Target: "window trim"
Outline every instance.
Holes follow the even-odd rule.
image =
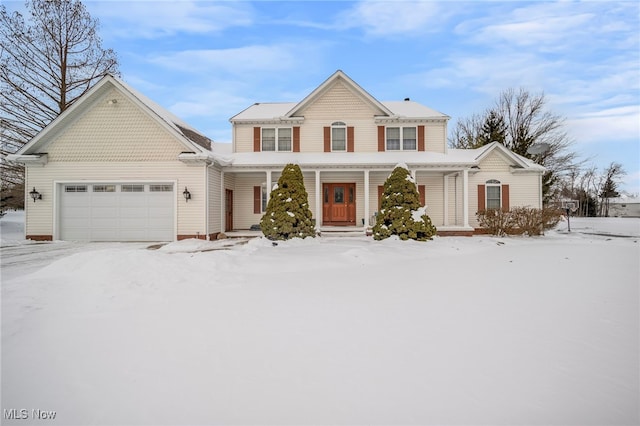
[[[498,210],[502,209],[503,199],[502,189],[502,185],[500,181],[496,179],[490,179],[485,182],[485,210]],[[497,188],[498,196],[497,200],[499,205],[496,207],[490,207],[490,199],[493,204],[496,200],[496,198],[489,198],[489,194],[490,192],[489,188]]]
[[[347,131],[347,123],[340,121],[336,121],[331,124],[330,131],[330,142],[331,152],[347,152],[348,148]],[[334,129],[342,129],[344,133],[344,140],[343,138],[344,145],[344,149],[335,149],[334,146],[334,132],[333,134]]]
[[[293,152],[293,127],[260,127],[260,148],[261,152]],[[274,150],[264,150],[264,130],[274,130]],[[284,130],[288,129],[290,131],[289,136],[289,150],[280,149],[280,130]]]
[[[384,138],[385,146],[385,151],[418,151],[418,125],[412,126],[385,126],[385,140]],[[399,149],[393,149],[389,148],[388,129],[399,129]],[[404,131],[407,127],[415,130],[414,139],[414,148],[409,149],[405,147],[405,142]]]
[[[264,181],[261,185],[261,204],[260,202],[261,208],[261,213],[265,213],[267,208],[268,201],[269,195],[267,189],[267,185]]]

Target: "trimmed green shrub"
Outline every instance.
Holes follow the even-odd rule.
[[[404,165],[398,165],[385,182],[381,203],[381,208],[372,231],[375,240],[382,240],[396,234],[401,240],[411,239],[421,241],[430,240],[437,232],[426,212],[426,207],[420,207],[419,194],[414,180]]]
[[[271,192],[265,213],[261,219],[260,226],[263,233],[269,240],[287,240],[293,238],[315,237],[315,228],[308,202],[308,195],[304,185],[303,175],[298,165],[286,164],[277,183]]]

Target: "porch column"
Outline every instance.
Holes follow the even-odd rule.
[[[365,220],[364,226],[367,227],[369,226],[370,209],[369,188],[369,170],[364,170],[364,222]]]
[[[271,181],[272,177],[272,174],[270,170],[268,170],[264,173],[266,173],[266,185],[267,201],[268,204],[272,190],[272,186],[273,186]]]
[[[448,183],[449,181],[449,177],[446,173],[443,176],[443,223],[444,227],[449,225],[448,213],[449,215],[449,206],[448,208],[449,199],[448,195],[449,187]]]
[[[322,213],[322,202],[321,195],[322,191],[320,177],[320,170],[315,170],[315,215],[316,227],[315,225],[316,230],[319,230],[322,222],[321,211]]]
[[[470,227],[469,222],[469,201],[468,196],[469,198],[468,181],[468,169],[465,168],[463,171],[463,180],[462,184],[463,200],[463,226]]]
[[[226,232],[226,218],[225,211],[226,201],[225,182],[225,178],[224,169],[221,172],[221,177],[220,198],[221,202],[220,205],[220,216],[221,220],[220,225],[220,232]]]

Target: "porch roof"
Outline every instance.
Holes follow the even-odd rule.
[[[238,168],[276,167],[281,168],[284,164],[293,163],[303,167],[334,168],[392,168],[398,164],[403,163],[412,168],[466,168],[476,165],[477,152],[473,150],[457,150],[451,149],[447,154],[432,152],[409,152],[405,151],[391,152],[366,152],[352,153],[344,152],[322,153],[263,152],[234,153],[231,167]]]

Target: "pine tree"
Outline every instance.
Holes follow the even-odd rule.
[[[496,141],[502,144],[505,144],[507,128],[503,117],[494,110],[490,110],[486,116],[478,137],[478,147],[486,145],[492,142]]]
[[[411,239],[421,241],[430,240],[437,232],[429,217],[425,212],[425,207],[420,206],[419,194],[414,180],[404,165],[397,165],[385,183],[381,203],[381,207],[373,232],[374,240],[381,240],[396,234],[401,240]]]
[[[262,232],[268,239],[277,240],[287,240],[293,238],[315,237],[315,228],[312,219],[312,213],[309,208],[307,192],[305,188],[302,173],[298,165],[288,164],[284,168],[277,184],[271,192],[265,213],[262,218],[260,224]]]

